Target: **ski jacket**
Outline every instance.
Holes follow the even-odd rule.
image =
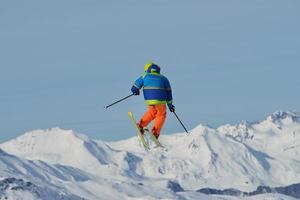
[[[152,105],[165,104],[172,105],[172,92],[170,84],[168,79],[164,76],[160,74],[160,67],[154,64],[153,63],[141,77],[136,80],[133,86],[139,89],[143,88],[144,99],[148,105]]]

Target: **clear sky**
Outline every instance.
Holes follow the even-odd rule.
[[[233,0],[191,0],[187,1],[175,0],[151,0],[147,1],[135,0],[97,0],[53,0],[49,1],[31,0],[2,0],[0,4],[0,141],[8,140],[33,129],[57,127],[74,130],[86,134],[90,137],[109,141],[123,139],[134,136],[135,132],[127,116],[127,111],[133,111],[139,118],[146,108],[142,96],[132,98],[105,111],[104,106],[129,94],[132,82],[142,74],[144,64],[150,60],[155,62],[161,66],[163,74],[168,77],[173,87],[174,101],[178,114],[190,130],[201,123],[216,127],[225,123],[235,124],[243,120],[261,120],[276,110],[299,110],[300,106],[300,2],[296,0],[249,0],[245,1]],[[168,134],[183,131],[174,116],[170,113],[162,134]]]

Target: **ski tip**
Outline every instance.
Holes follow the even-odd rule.
[[[128,115],[132,115],[132,111],[131,113],[129,110]]]

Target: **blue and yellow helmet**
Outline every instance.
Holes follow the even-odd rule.
[[[152,62],[147,63],[144,67],[144,71],[147,73],[154,73],[152,72],[160,73],[160,67]]]

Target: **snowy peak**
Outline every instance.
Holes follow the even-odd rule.
[[[19,137],[14,140],[1,144],[1,148],[2,148],[11,153],[31,160],[41,160],[53,164],[60,164],[73,166],[83,170],[88,170],[92,168],[95,170],[103,165],[107,164],[111,161],[110,157],[114,152],[110,147],[103,142],[96,142],[89,139],[85,136],[74,132],[70,130],[63,130],[59,128],[55,128],[47,130],[39,130],[26,133]]]
[[[224,135],[233,137],[238,140],[241,141],[245,139],[253,139],[254,136],[253,127],[252,127],[254,123],[246,122],[248,121],[243,121],[243,122],[237,125],[229,125],[229,124],[221,126],[217,129],[217,131]]]
[[[219,127],[217,130],[219,132],[230,137],[232,137],[240,141],[247,139],[259,138],[263,136],[271,136],[282,133],[291,132],[296,132],[300,131],[300,116],[299,112],[293,111],[277,111],[269,116],[264,120],[260,122],[253,122],[243,121],[237,125],[233,125],[227,124]]]
[[[300,125],[297,121],[300,117],[295,113],[286,112],[284,113],[275,113],[262,122],[256,123],[243,122],[235,126],[227,125],[214,129],[204,125],[200,125],[190,131],[190,134],[180,133],[169,135],[161,135],[160,141],[167,149],[154,148],[154,144],[149,141],[153,148],[149,151],[145,151],[136,136],[126,140],[115,142],[106,142],[93,140],[69,130],[64,130],[57,128],[29,132],[15,139],[0,145],[4,151],[0,151],[0,165],[3,177],[11,177],[10,174],[14,174],[16,178],[22,177],[29,178],[36,175],[47,182],[58,180],[57,184],[65,185],[64,182],[72,183],[68,188],[71,194],[99,199],[91,195],[96,194],[97,197],[105,195],[105,199],[111,199],[112,195],[118,194],[122,196],[122,191],[134,190],[138,196],[148,194],[155,190],[159,195],[172,199],[178,198],[176,191],[195,190],[202,187],[211,187],[221,189],[230,187],[247,191],[254,190],[258,185],[278,186],[296,183],[300,178],[299,172],[300,168],[299,162],[300,148]],[[275,122],[284,124],[280,130]],[[292,119],[292,123],[287,123],[287,119]],[[78,188],[73,189],[77,183]]]
[[[271,115],[268,117],[267,117],[266,121],[279,125],[284,125],[294,123],[300,123],[300,113],[295,111],[279,111],[275,112]]]

